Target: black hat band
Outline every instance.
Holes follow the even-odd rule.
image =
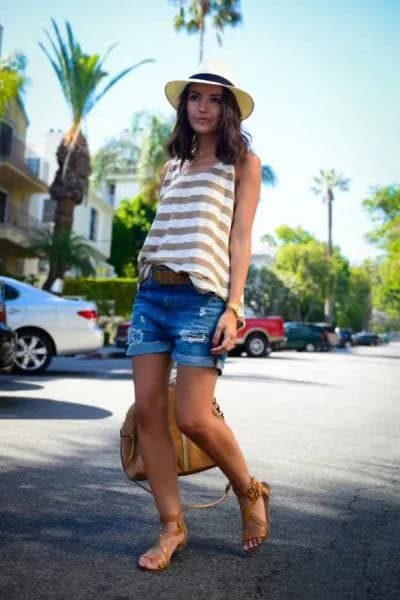
[[[204,73],[201,73],[190,76],[189,79],[201,79],[214,83],[231,86],[231,87],[235,87],[234,84],[227,79],[218,75],[214,74]]]

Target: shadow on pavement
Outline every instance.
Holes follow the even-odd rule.
[[[223,377],[224,380],[247,381],[256,383],[259,381],[263,381],[273,383],[298,384],[310,386],[325,387],[334,388],[339,387],[332,384],[322,383],[310,380],[305,380],[282,378],[252,374],[235,375],[231,375],[224,373]]]
[[[379,354],[355,354],[359,357],[361,356],[364,358],[374,358],[385,359],[396,360],[400,360],[400,355]]]
[[[134,598],[173,600],[235,600],[267,598],[271,600],[326,600],[375,599],[396,600],[399,581],[397,533],[400,525],[398,497],[385,493],[394,471],[382,474],[379,465],[359,465],[359,483],[355,464],[353,484],[349,485],[344,466],[327,490],[322,482],[311,488],[272,484],[271,535],[263,549],[249,560],[242,557],[240,550],[240,520],[237,502],[233,496],[217,508],[206,511],[190,511],[185,514],[190,534],[188,546],[173,562],[171,569],[159,575],[139,571],[135,566],[136,558],[157,539],[157,522],[152,498],[124,478],[118,461],[118,443],[116,439],[111,443],[97,448],[82,448],[78,455],[66,457],[63,463],[17,467],[0,475],[1,510],[0,515],[0,596],[9,600],[65,600],[130,600]],[[223,487],[223,478],[214,471],[203,478],[201,486],[195,477],[181,479],[183,501],[200,502],[213,499]],[[369,487],[362,485],[365,469],[376,482]],[[267,468],[261,462],[258,470]]]
[[[77,403],[73,403],[43,398],[12,396],[6,396],[1,398],[0,405],[0,419],[69,419],[73,420],[82,419],[103,419],[112,416],[112,412],[100,408]]]
[[[0,388],[2,392],[19,391],[31,391],[36,390],[43,389],[43,386],[34,383],[22,381],[16,377],[15,379],[13,375],[9,375],[5,377],[0,377]]]

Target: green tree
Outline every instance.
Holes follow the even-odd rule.
[[[303,244],[307,243],[311,241],[317,241],[315,237],[309,232],[300,227],[292,228],[286,225],[282,225],[276,228],[276,233],[277,237],[282,245],[292,243],[299,244]]]
[[[97,54],[86,54],[74,35],[70,24],[66,21],[66,39],[63,38],[56,22],[52,20],[54,32],[53,37],[46,31],[50,49],[39,43],[55,72],[67,104],[72,114],[72,124],[61,142],[57,151],[58,169],[50,189],[51,196],[57,203],[53,235],[55,240],[62,232],[72,230],[74,207],[82,202],[87,189],[90,172],[90,157],[87,142],[81,130],[83,120],[106,93],[122,78],[134,69],[151,60],[146,59],[122,71],[106,83],[101,90],[100,86],[109,74],[104,69],[104,63],[114,45],[101,57]],[[44,289],[49,289],[52,283],[52,277],[63,277],[64,273],[55,269],[55,265],[51,265],[49,275],[44,285]]]
[[[206,27],[206,22],[209,17],[216,32],[217,41],[221,47],[222,43],[222,35],[226,26],[237,26],[242,20],[240,0],[170,0],[174,5],[179,5],[179,9],[174,20],[174,26],[175,30],[179,31],[184,28],[188,34],[199,33],[199,63],[201,63],[204,56],[204,38]]]
[[[290,293],[278,275],[266,266],[258,267],[250,265],[246,281],[245,290],[245,304],[253,309],[258,316],[264,316],[274,314],[278,314],[285,317],[290,313],[291,303]]]
[[[333,253],[332,230],[332,213],[334,197],[334,193],[336,190],[343,191],[348,191],[350,180],[346,178],[341,174],[336,173],[335,169],[324,170],[320,169],[319,176],[313,178],[314,184],[311,190],[315,195],[322,196],[323,201],[327,203],[328,211],[328,255],[330,259]],[[334,304],[333,290],[328,287],[326,303],[325,318],[330,322],[332,322],[333,316],[333,302]]]
[[[148,120],[144,128],[144,133],[142,141],[138,170],[141,182],[142,190],[149,203],[155,202],[158,198],[158,189],[160,185],[160,176],[164,165],[169,157],[167,153],[166,146],[173,127],[174,118],[165,118],[164,116],[153,114],[155,115],[148,115]]]
[[[353,266],[349,268],[349,275],[347,281],[345,293],[339,293],[336,308],[336,324],[341,327],[350,328],[354,331],[358,331],[363,329],[367,329],[371,313],[371,283],[370,276],[367,270],[364,266]]]
[[[116,271],[119,276],[126,276],[135,277],[137,274],[137,258],[155,215],[155,207],[156,201],[149,203],[146,195],[141,193],[135,199],[122,201],[114,216],[112,234],[111,254],[109,262],[114,266]]]
[[[21,52],[17,52],[3,60],[0,60],[0,118],[3,116],[7,105],[13,100],[17,100],[21,95],[23,93],[26,82],[26,58]]]
[[[383,254],[374,270],[373,301],[374,307],[387,313],[391,323],[400,326],[400,186],[391,185],[376,189],[372,197],[364,200],[363,205],[374,222],[376,226],[367,236],[370,242],[383,250]]]
[[[73,268],[78,271],[78,274],[85,276],[95,275],[96,271],[95,266],[95,260],[98,256],[96,250],[88,243],[86,239],[67,230],[61,230],[58,236],[54,237],[51,230],[47,229],[40,229],[33,232],[31,238],[29,248],[33,255],[45,259],[51,269],[55,270],[50,274],[53,281],[57,278],[56,274]]]
[[[137,173],[140,180],[141,187],[150,202],[157,198],[157,192],[160,182],[160,175],[164,164],[168,158],[166,147],[173,125],[173,118],[155,114],[151,114],[141,111],[134,114],[131,128],[124,131],[120,136],[111,138],[93,157],[93,171],[91,179],[95,189],[99,189],[108,176],[125,173]]]
[[[130,130],[126,130],[121,135],[112,137],[97,151],[92,160],[92,168],[91,183],[94,189],[99,191],[103,182],[111,175],[126,174],[136,170],[140,156],[140,147],[135,136]]]
[[[289,291],[294,301],[296,308],[292,317],[296,320],[320,320],[323,315],[323,302],[330,279],[332,275],[330,262],[327,256],[324,243],[312,240],[305,243],[289,242],[280,247],[277,253],[274,269]]]

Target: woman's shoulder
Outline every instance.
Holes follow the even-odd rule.
[[[176,168],[178,163],[178,159],[174,158],[171,158],[166,161],[161,169],[159,179],[161,183],[161,184],[166,180],[168,179],[168,175],[170,175],[172,171]]]
[[[249,150],[244,156],[237,161],[235,165],[236,181],[238,183],[245,177],[250,177],[261,172],[261,160],[259,156],[255,153]]]

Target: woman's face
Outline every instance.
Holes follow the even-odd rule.
[[[190,85],[189,93],[187,103],[187,114],[190,125],[195,132],[199,134],[208,134],[218,132],[223,112],[223,102],[222,98],[223,90],[222,86],[215,85],[194,83]]]

